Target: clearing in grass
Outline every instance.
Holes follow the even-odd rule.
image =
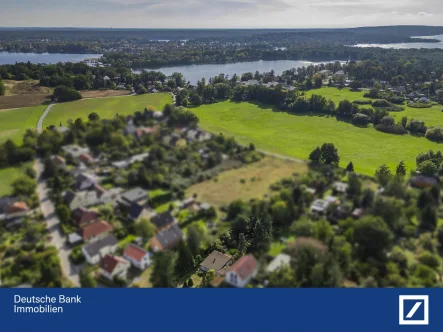
[[[333,118],[314,116],[303,116],[293,115],[282,112],[273,112],[271,108],[267,108],[249,103],[236,103],[228,101],[214,104],[201,106],[193,109],[200,120],[200,124],[203,128],[216,134],[221,133],[228,137],[235,137],[238,142],[245,144],[253,143],[260,149],[292,157],[307,159],[309,155],[316,147],[328,142],[335,144],[340,156],[340,164],[343,168],[352,160],[356,171],[368,175],[373,175],[376,169],[382,164],[388,164],[394,171],[396,166],[402,159],[406,163],[408,170],[415,169],[415,160],[418,154],[432,149],[436,151],[442,150],[442,145],[428,140],[423,137],[416,137],[409,135],[400,136],[377,131],[372,127],[360,128]]]
[[[187,198],[197,193],[199,201],[208,203],[219,207],[223,205],[228,204],[234,200],[241,199],[246,201],[253,198],[262,198],[268,192],[271,185],[284,177],[288,177],[296,173],[302,173],[307,171],[307,165],[301,162],[299,163],[273,157],[267,156],[260,161],[241,168],[227,171],[220,174],[215,178],[195,185],[187,189],[186,194]]]
[[[10,80],[4,80],[5,90],[5,96],[0,96],[0,110],[9,109],[19,108],[24,107],[41,105],[43,103],[50,101],[50,96],[52,93],[52,89],[47,87],[40,86],[39,81],[35,80],[18,81]]]
[[[157,109],[162,109],[168,103],[172,102],[171,94],[167,93],[157,93],[155,94],[148,94],[133,96],[101,98],[82,100],[58,104],[53,107],[45,119],[43,125],[45,127],[52,125],[58,126],[61,122],[62,125],[67,125],[68,118],[74,120],[79,117],[86,121],[90,113],[95,112],[99,114],[101,118],[113,118],[116,114],[123,115],[132,114],[137,111],[142,111],[147,107],[152,106]]]

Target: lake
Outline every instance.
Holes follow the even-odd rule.
[[[244,62],[221,64],[208,64],[188,65],[169,67],[165,67],[152,69],[146,68],[147,71],[153,70],[162,72],[168,76],[175,72],[179,72],[183,74],[186,80],[191,82],[191,84],[195,84],[204,77],[207,80],[222,73],[231,77],[235,74],[240,75],[243,73],[250,72],[255,73],[256,71],[263,72],[269,72],[274,69],[276,75],[280,74],[284,71],[293,68],[297,68],[313,64],[328,63],[326,62],[311,62],[307,61],[285,60],[267,61],[259,60],[261,61]],[[142,70],[134,70],[134,73],[140,73]],[[341,63],[345,63],[344,61],[340,61]]]
[[[429,49],[433,49],[437,48],[439,49],[443,49],[443,35],[437,35],[435,36],[424,36],[410,37],[413,38],[436,39],[441,41],[438,43],[424,43],[420,42],[414,43],[402,43],[380,44],[359,44],[353,46],[355,47],[378,47],[387,49],[391,48],[396,49],[418,49],[422,48]]]
[[[0,65],[5,64],[14,64],[17,62],[23,62],[42,63],[51,64],[61,62],[78,62],[82,61],[86,59],[95,58],[99,58],[103,55],[99,54],[55,54],[43,53],[39,54],[35,53],[20,53],[4,52],[0,52]]]

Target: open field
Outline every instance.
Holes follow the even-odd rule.
[[[404,109],[404,111],[398,112],[391,112],[390,114],[399,122],[404,115],[410,119],[415,119],[424,121],[427,126],[435,126],[443,124],[443,105],[436,105],[430,108],[417,108],[409,107],[405,105],[401,105]],[[375,99],[365,98],[363,96],[366,91],[353,92],[346,88],[340,89],[329,87],[324,87],[320,89],[314,89],[307,92],[305,96],[309,97],[314,94],[325,96],[326,99],[331,100],[338,106],[339,102],[346,99],[350,101],[361,100],[373,100]],[[373,108],[369,105],[361,105],[360,108]]]
[[[25,165],[21,167],[11,167],[0,169],[0,197],[1,197],[12,194],[12,190],[11,186],[12,182],[19,178],[23,176],[24,168],[28,165]]]
[[[134,96],[102,98],[82,100],[58,104],[53,107],[44,121],[43,126],[46,127],[52,124],[57,126],[61,123],[66,126],[68,118],[74,120],[80,117],[86,120],[88,115],[93,112],[95,112],[99,114],[101,118],[113,118],[116,114],[123,115],[131,114],[137,111],[142,111],[145,107],[152,106],[158,109],[163,109],[164,105],[172,102],[172,96],[168,93],[158,93],[156,94],[147,94]]]
[[[50,101],[50,96],[52,93],[52,89],[45,87],[39,86],[38,81],[34,80],[21,81],[5,80],[4,82],[6,90],[5,96],[0,96],[0,110],[7,109],[11,109],[24,107],[41,105],[42,103]]]
[[[44,111],[47,106],[45,105],[39,105],[41,106],[27,107],[19,109],[5,110],[0,111],[0,143],[1,143],[11,138],[15,143],[20,144],[22,143],[22,136],[26,129],[31,128],[36,128],[39,119],[41,115]]]
[[[347,88],[340,89],[333,87],[324,87],[319,89],[313,89],[306,92],[306,96],[310,98],[313,94],[318,95],[323,95],[326,99],[331,100],[337,105],[338,105],[340,101],[345,100],[353,101],[358,100],[370,100],[372,99],[362,97],[368,91],[364,91],[354,92]],[[370,107],[370,105],[365,105],[365,107],[368,106]]]
[[[233,136],[241,143],[248,144],[253,141],[257,148],[284,155],[306,159],[314,148],[326,142],[334,143],[338,150],[341,158],[340,165],[345,166],[349,161],[353,161],[356,171],[369,175],[373,175],[376,168],[385,162],[392,168],[402,160],[406,162],[408,168],[415,168],[415,158],[420,153],[431,149],[436,150],[443,150],[443,145],[432,142],[423,137],[421,138],[408,135],[400,136],[379,132],[372,128],[360,128],[332,118],[313,116],[297,116],[281,112],[277,112],[248,103],[227,102],[201,106],[193,110],[200,119],[200,126],[214,133],[222,133],[227,136]]]
[[[109,97],[118,96],[129,95],[131,91],[127,90],[89,90],[85,91],[81,91],[81,94],[83,98],[96,98]]]
[[[248,200],[252,198],[262,198],[269,190],[270,185],[276,182],[282,178],[290,176],[294,173],[302,173],[308,170],[305,163],[299,163],[267,156],[260,161],[244,167],[224,172],[218,175],[217,178],[194,185],[187,189],[186,196],[190,198],[193,194],[197,194],[199,201],[206,202],[218,206],[228,204],[234,200],[239,199]]]

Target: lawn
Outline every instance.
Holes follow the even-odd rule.
[[[36,128],[39,119],[41,115],[47,107],[46,105],[39,105],[41,106],[27,107],[19,109],[7,110],[0,111],[0,144],[11,138],[15,143],[20,144],[22,143],[22,137],[24,132],[29,128]]]
[[[217,178],[194,185],[187,189],[186,196],[190,197],[194,194],[198,194],[198,200],[202,202],[207,202],[212,205],[219,206],[230,203],[234,200],[239,199],[248,200],[252,198],[262,198],[269,190],[270,185],[276,182],[282,178],[290,176],[294,173],[301,173],[307,171],[307,165],[304,163],[299,163],[267,156],[260,161],[244,167],[220,173]]]
[[[172,96],[168,93],[159,93],[155,94],[148,94],[133,96],[128,96],[104,98],[89,99],[72,102],[58,104],[53,107],[46,118],[43,125],[46,127],[52,124],[58,126],[59,124],[66,125],[68,119],[74,120],[79,117],[80,117],[87,121],[87,117],[90,113],[95,112],[99,114],[101,118],[113,118],[116,114],[123,115],[132,114],[137,111],[143,111],[144,108],[151,106],[155,107],[157,109],[163,109],[164,105],[172,102]]]
[[[391,112],[390,114],[399,122],[404,115],[410,119],[415,119],[423,121],[429,126],[443,125],[443,105],[436,105],[429,108],[414,108],[406,105],[402,105],[405,111],[397,112]],[[338,106],[341,101],[346,99],[350,101],[361,100],[370,100],[374,101],[376,99],[364,98],[363,96],[367,91],[352,92],[348,88],[340,89],[329,87],[322,87],[324,88],[310,90],[305,95],[309,97],[314,94],[325,96],[326,99],[331,100]],[[360,105],[360,108],[371,108],[371,105]]]
[[[23,165],[25,166],[19,167],[11,167],[0,169],[0,197],[6,196],[12,194],[12,190],[11,186],[12,182],[21,177],[23,177],[24,168],[28,166],[28,164]]]
[[[215,104],[201,106],[193,110],[200,119],[200,125],[205,129],[215,133],[222,133],[226,136],[233,136],[241,143],[248,144],[252,141],[258,148],[268,151],[297,158],[308,159],[309,154],[318,146],[326,142],[334,143],[338,150],[340,157],[340,165],[344,167],[352,161],[357,172],[373,175],[376,168],[385,163],[393,168],[403,159],[408,168],[415,168],[415,159],[418,154],[431,149],[436,150],[441,150],[443,146],[423,138],[416,137],[409,135],[400,136],[380,132],[371,127],[365,128],[360,128],[348,123],[339,121],[333,118],[314,116],[300,116],[292,115],[282,112],[274,112],[270,109],[262,108],[257,105],[249,103],[236,103],[227,101]]]
[[[306,92],[306,96],[309,97],[314,94],[317,95],[323,95],[326,99],[331,100],[338,106],[341,101],[346,99],[352,102],[356,100],[370,100],[372,99],[362,97],[368,91],[362,91],[354,92],[347,88],[340,89],[331,87],[322,87],[324,88],[310,90]],[[361,107],[366,107],[371,105],[365,105]]]

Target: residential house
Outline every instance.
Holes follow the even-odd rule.
[[[322,199],[315,199],[311,205],[311,207],[310,211],[312,214],[321,215],[325,215],[327,211],[329,204],[326,200]]]
[[[118,84],[116,87],[116,89],[121,90],[125,90],[126,88],[125,84]]]
[[[75,159],[79,159],[80,155],[89,153],[89,149],[88,148],[84,148],[77,145],[66,145],[62,147],[62,150],[68,155]]]
[[[140,127],[142,128],[137,128],[135,134],[134,134],[136,138],[140,139],[147,135],[156,135],[158,132],[158,127]]]
[[[91,242],[100,240],[107,236],[109,232],[110,232],[114,229],[113,228],[108,222],[101,220],[102,221],[97,221],[82,228],[82,237],[85,242]]]
[[[129,211],[129,218],[134,221],[139,219],[141,218],[145,218],[149,219],[152,217],[153,213],[153,212],[147,209],[143,206],[135,202],[131,204]]]
[[[348,188],[348,184],[347,183],[339,182],[338,181],[333,184],[333,189],[335,193],[340,194],[346,194]]]
[[[95,176],[91,174],[85,173],[80,173],[76,176],[75,181],[75,189],[79,191],[92,189],[97,183],[97,180]]]
[[[243,256],[233,264],[228,272],[226,273],[225,282],[233,286],[238,288],[242,288],[249,283],[250,280],[257,274],[258,270],[258,262],[252,254],[248,254],[250,255]]]
[[[342,70],[337,71],[336,74],[335,72],[333,76],[337,78],[342,77],[346,76],[345,75],[345,72]]]
[[[77,225],[82,226],[90,223],[99,219],[100,218],[100,214],[98,212],[89,210],[85,208],[81,207],[74,209],[71,214],[71,216],[73,220]]]
[[[206,272],[212,269],[215,271],[217,276],[221,276],[225,274],[230,263],[232,263],[233,258],[229,255],[224,254],[218,251],[214,250],[200,265],[200,269],[204,272]]]
[[[87,153],[84,153],[79,156],[79,158],[80,162],[84,163],[84,164],[89,166],[93,165],[94,161],[94,159],[91,155]]]
[[[158,231],[160,231],[167,228],[176,223],[177,223],[177,221],[172,215],[169,211],[167,211],[162,213],[154,215],[151,219],[151,223],[155,225]]]
[[[108,254],[113,254],[117,249],[118,240],[116,239],[114,235],[110,234],[102,239],[89,243],[82,247],[82,252],[87,262],[92,265],[99,263],[101,258]]]
[[[125,248],[124,253],[124,258],[129,261],[132,265],[133,266],[141,270],[143,270],[147,268],[151,263],[150,256],[149,252],[146,251],[140,247],[134,244],[130,244]]]
[[[364,213],[364,209],[360,208],[356,208],[352,213],[352,217],[355,219],[358,219],[362,217]]]
[[[117,256],[113,256],[109,255],[104,256],[100,261],[100,265],[101,271],[102,276],[111,281],[113,281],[115,277],[122,278],[120,279],[126,280],[128,270],[131,264],[123,258]]]
[[[4,214],[6,209],[13,204],[13,203],[18,202],[19,199],[16,197],[4,197],[0,198],[0,214]]]
[[[128,135],[127,136],[131,135],[135,135],[137,130],[137,128],[134,123],[132,119],[130,119],[125,127],[123,131],[124,135]]]
[[[79,243],[83,242],[81,235],[76,232],[74,232],[68,235],[68,243],[71,245],[75,245]]]
[[[10,205],[4,209],[5,220],[9,220],[19,218],[23,218],[27,216],[29,214],[30,210],[26,203],[24,202],[15,202]]]
[[[121,203],[128,206],[133,205],[131,204],[136,203],[145,204],[148,199],[148,192],[139,187],[136,187],[126,192],[121,195]]]
[[[162,251],[165,250],[172,249],[183,239],[183,234],[178,225],[175,224],[160,232],[154,237],[149,241],[150,246],[154,252]]]
[[[185,209],[192,206],[195,203],[196,199],[197,198],[191,197],[190,198],[183,200],[180,204],[180,209]]]
[[[267,267],[266,270],[269,274],[278,270],[282,267],[285,266],[289,266],[291,258],[289,255],[283,253],[276,256]]]
[[[99,197],[95,191],[83,191],[79,192],[67,191],[64,196],[64,201],[71,211],[81,207],[85,208],[101,204],[102,202]]]
[[[62,157],[58,155],[56,155],[52,157],[52,160],[55,168],[60,171],[65,171],[67,170],[67,166],[65,158]]]
[[[428,188],[432,187],[437,184],[438,184],[439,181],[436,178],[428,176],[423,175],[419,175],[410,179],[410,185],[414,187],[421,188]]]
[[[163,112],[159,111],[155,111],[153,114],[153,118],[157,120],[161,120],[164,116]]]

